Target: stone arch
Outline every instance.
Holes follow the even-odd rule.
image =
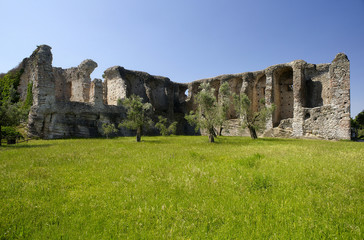
[[[285,66],[275,70],[273,78],[274,103],[277,106],[273,114],[273,127],[277,127],[283,119],[293,118],[294,103],[293,88],[293,69],[289,66]]]

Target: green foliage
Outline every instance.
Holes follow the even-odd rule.
[[[27,93],[26,98],[23,104],[23,108],[27,109],[31,109],[30,108],[33,104],[33,92],[32,94],[33,83],[31,82],[29,83],[28,84],[27,89]]]
[[[176,121],[172,123],[168,126],[167,125],[167,118],[165,118],[162,116],[158,116],[159,121],[158,122],[155,126],[160,132],[162,136],[167,136],[171,134],[176,134],[177,128],[177,123]]]
[[[10,101],[14,103],[19,101],[19,95],[16,91],[16,90],[19,85],[21,76],[24,71],[25,70],[21,69],[16,71],[11,71],[4,76],[5,77],[0,78],[0,101],[3,102]]]
[[[2,127],[7,126],[16,126],[26,119],[28,112],[29,111],[23,108],[22,109],[22,104],[21,102],[15,103],[11,103],[9,99],[8,101],[0,102],[0,146],[2,137],[1,131]]]
[[[114,133],[118,132],[118,130],[115,126],[114,124],[109,123],[105,123],[102,125],[103,135],[105,135],[108,139],[110,135]]]
[[[190,111],[190,113],[186,115],[185,114],[185,118],[190,125],[195,127],[195,129],[194,129],[196,133],[198,132],[200,128],[198,115],[194,111]]]
[[[240,116],[242,120],[242,128],[248,128],[250,132],[251,137],[254,139],[258,138],[256,132],[265,128],[266,121],[270,118],[275,108],[274,103],[269,107],[265,106],[264,98],[259,101],[262,106],[258,112],[253,111],[249,97],[245,94],[237,95],[235,94],[233,95],[235,108],[237,112]]]
[[[0,144],[1,146],[2,133],[1,128],[4,126],[15,126],[25,119],[28,114],[29,110],[29,106],[19,102],[19,95],[16,90],[18,87],[20,82],[20,78],[24,71],[24,69],[22,69],[18,66],[4,75],[0,79]],[[27,104],[30,104],[29,99]]]
[[[1,129],[1,133],[2,137],[6,139],[10,139],[23,138],[22,134],[18,131],[17,131],[15,127],[11,127],[7,126],[8,127],[2,127]]]
[[[216,99],[214,95],[214,89],[210,87],[209,83],[202,83],[200,86],[201,91],[196,95],[196,101],[198,108],[196,112],[191,111],[190,114],[185,116],[185,120],[186,119],[190,125],[195,126],[196,133],[200,129],[207,131],[209,135],[209,141],[214,143],[214,136],[216,136],[215,128],[219,123],[220,116],[219,113],[219,108]]]
[[[360,112],[355,118],[356,123],[361,127],[362,130],[364,127],[364,110]]]
[[[364,139],[364,129],[359,129],[358,132],[358,138],[360,139]]]
[[[9,101],[4,101],[0,106],[0,126],[15,126],[19,124],[21,122],[26,119],[27,115],[28,112],[22,108],[22,103],[18,102],[19,103],[13,103]]]
[[[0,239],[363,239],[364,148],[362,143],[353,142],[288,139],[253,139],[242,137],[219,137],[214,145],[207,143],[204,136],[177,136],[144,137],[148,140],[134,145],[134,138],[126,137],[111,139],[36,140],[0,148]]]
[[[355,131],[357,135],[357,138],[362,139],[364,139],[364,111],[363,109],[353,120],[351,117],[351,127],[354,128]]]
[[[152,105],[149,103],[142,103],[142,99],[141,97],[136,95],[132,95],[131,97],[121,100],[121,104],[126,108],[127,112],[127,116],[125,120],[119,124],[119,127],[125,127],[129,129],[136,130],[137,130],[137,140],[139,143],[142,133],[143,129],[147,128],[153,125],[153,122],[150,116]]]

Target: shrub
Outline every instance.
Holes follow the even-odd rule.
[[[18,138],[23,138],[22,134],[13,127],[6,126],[1,128],[1,133],[4,138],[8,140],[10,140]]]
[[[158,116],[159,121],[155,126],[160,132],[162,136],[167,136],[171,134],[176,134],[177,128],[177,123],[176,121],[172,123],[167,127],[167,119],[161,116]]]
[[[118,131],[114,124],[109,123],[105,123],[102,125],[103,135],[105,135],[108,139],[110,135],[117,132]]]

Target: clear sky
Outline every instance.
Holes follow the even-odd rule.
[[[347,54],[351,63],[351,105],[352,117],[364,109],[364,0],[204,0],[31,0],[0,0],[1,19],[0,24],[0,72],[6,72],[30,55],[37,45],[46,44],[52,46],[53,58],[53,66],[65,68],[76,66],[84,60],[90,58],[97,62],[99,66],[92,75],[93,78],[101,78],[103,71],[112,66],[119,65],[128,69],[144,71],[154,75],[165,76],[176,82],[187,82],[223,74],[262,70],[269,66],[298,59],[302,59],[310,63],[330,63],[338,52],[343,52]]]

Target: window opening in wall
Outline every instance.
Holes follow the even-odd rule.
[[[186,88],[185,95],[188,96],[189,92],[188,88],[187,90]]]
[[[305,99],[306,99],[305,107],[310,108],[318,107],[323,105],[323,96],[322,98],[323,90],[323,86],[321,82],[319,81],[314,81],[311,79],[307,80],[306,81],[306,89],[305,93],[306,93]]]

